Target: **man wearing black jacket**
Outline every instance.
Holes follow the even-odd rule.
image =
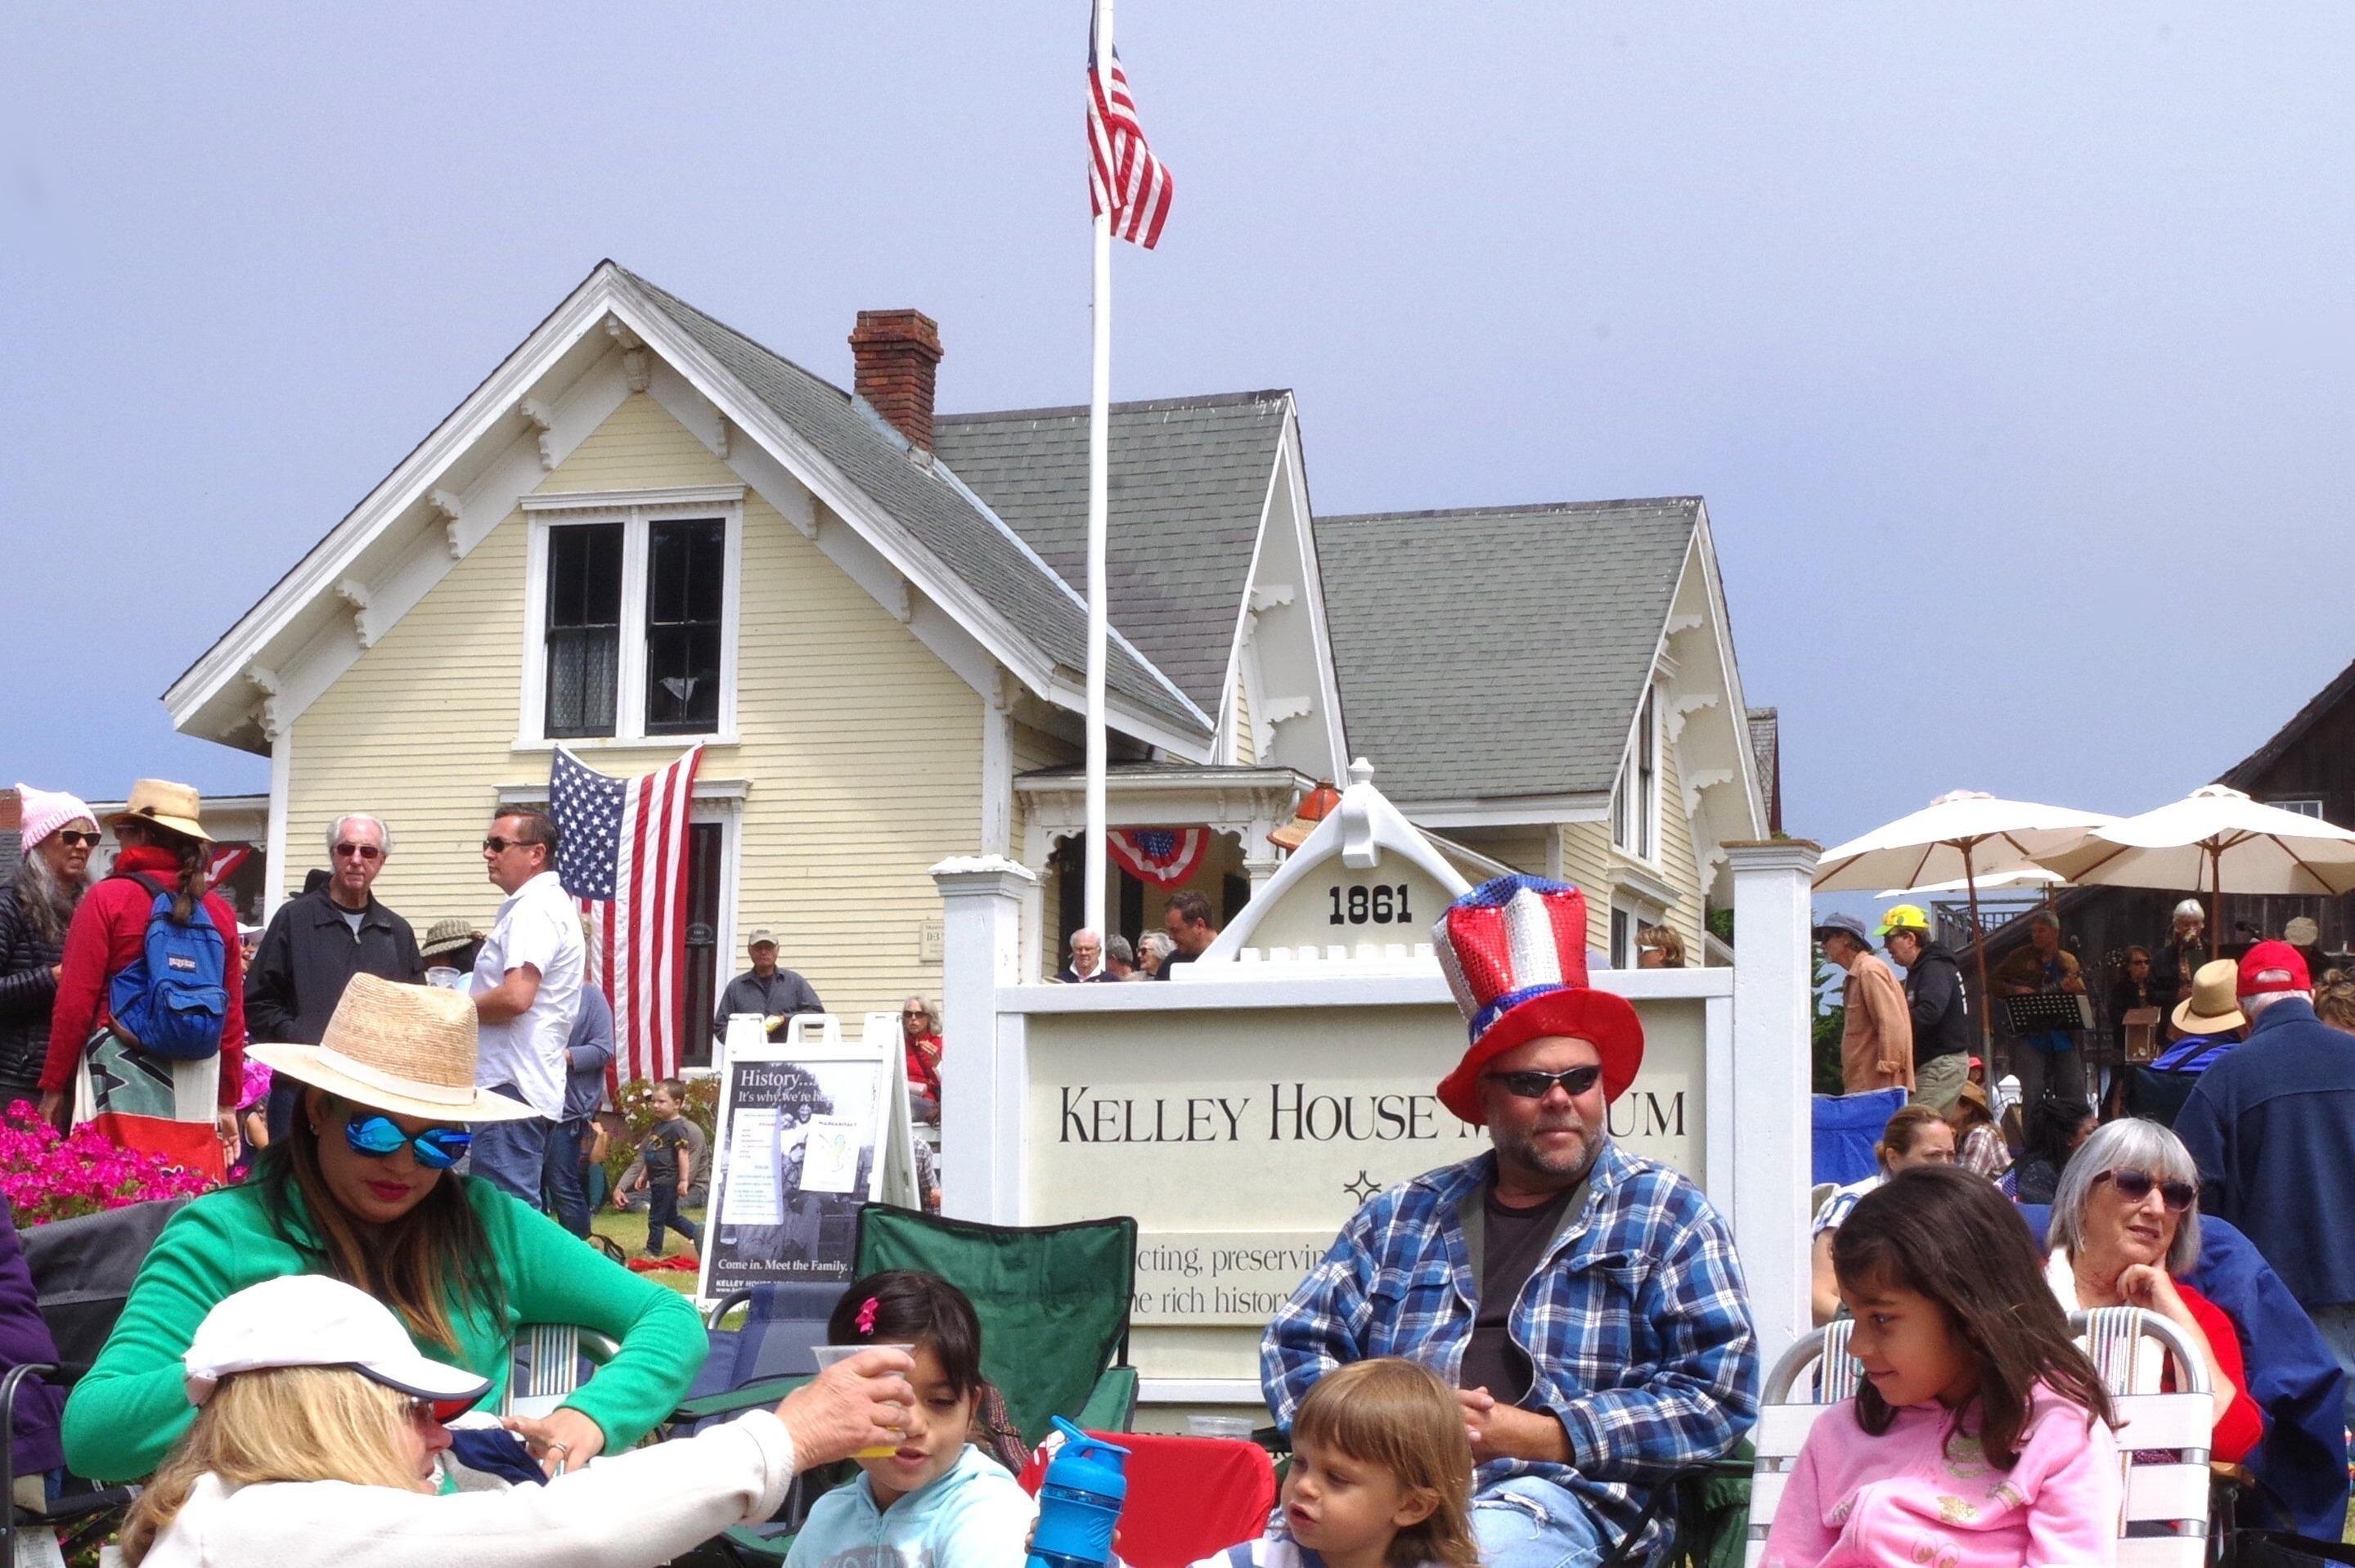
[[[1958,963],[1948,949],[1929,938],[1927,917],[1917,906],[1901,904],[1888,911],[1881,931],[1889,955],[1907,971],[1904,984],[1913,1026],[1916,1084],[1910,1103],[1929,1104],[1944,1115],[1951,1112],[1967,1078],[1971,1032],[1966,997]]]
[[[381,819],[354,813],[336,819],[326,835],[331,869],[325,884],[287,901],[274,913],[246,976],[245,1008],[249,1038],[262,1042],[317,1044],[351,976],[359,971],[403,983],[421,983],[424,967],[409,922],[374,899],[371,888],[389,854],[390,836]],[[274,1083],[266,1120],[272,1142],[283,1138],[291,1125],[300,1085],[283,1076]]]

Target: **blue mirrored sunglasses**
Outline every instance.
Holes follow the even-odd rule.
[[[458,1127],[431,1127],[412,1136],[405,1133],[389,1116],[379,1114],[352,1115],[345,1124],[345,1138],[353,1152],[372,1158],[388,1157],[407,1144],[420,1166],[437,1170],[451,1168],[468,1153],[472,1140],[471,1131]]]

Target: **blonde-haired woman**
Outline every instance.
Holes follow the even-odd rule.
[[[731,1526],[773,1513],[797,1469],[834,1461],[868,1445],[900,1441],[911,1396],[904,1351],[872,1349],[824,1374],[778,1404],[685,1439],[606,1458],[541,1485],[440,1495],[441,1459],[452,1438],[444,1424],[485,1396],[489,1381],[420,1355],[389,1309],[351,1286],[314,1275],[266,1281],[227,1296],[206,1316],[183,1359],[188,1397],[198,1408],[194,1423],[134,1505],[122,1533],[123,1560],[133,1568],[186,1568],[215,1563],[265,1563],[275,1568],[395,1568],[458,1560],[478,1568],[648,1568]],[[506,1423],[536,1451],[549,1446],[538,1422]]]

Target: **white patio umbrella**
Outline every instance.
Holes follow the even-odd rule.
[[[1879,897],[1894,898],[1908,894],[1935,894],[1977,890],[1979,893],[2026,889],[2041,891],[2057,891],[2068,885],[2065,878],[2040,867],[2030,866],[2006,871],[1917,885],[1910,888],[1888,888],[1880,891]]]
[[[2211,900],[2211,931],[2224,940],[2222,899],[2225,893],[2328,896],[2355,891],[2355,832],[2320,819],[2254,801],[2238,789],[2212,784],[2181,800],[2094,828],[2075,847],[2039,856],[2039,863],[2076,883],[2207,891]]]
[[[1930,805],[1825,852],[1813,882],[1817,891],[1893,889],[1921,891],[1931,885],[1959,880],[1969,899],[1979,984],[1983,1045],[1988,1038],[1984,933],[1979,928],[1977,890],[1986,876],[2038,868],[2038,859],[2083,840],[2087,831],[2115,820],[2106,815],[1998,798],[1984,792],[1956,791],[1937,797]]]

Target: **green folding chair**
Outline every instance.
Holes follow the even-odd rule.
[[[1134,1425],[1137,1375],[1127,1360],[1137,1225],[1124,1217],[1041,1227],[1002,1227],[934,1217],[916,1211],[869,1203],[859,1211],[855,1269],[862,1276],[890,1268],[932,1272],[959,1287],[973,1301],[983,1330],[982,1373],[1000,1392],[1025,1443],[1036,1447],[1060,1414],[1087,1431],[1126,1432]]]

